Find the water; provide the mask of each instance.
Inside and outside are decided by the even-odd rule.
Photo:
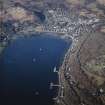
[[[1,57],[0,62],[0,85],[1,83],[0,90],[0,95],[2,96],[1,100],[5,99],[3,100],[6,100],[2,102],[8,105],[53,105],[53,101],[52,98],[56,95],[56,91],[55,89],[51,90],[49,89],[50,85],[49,86],[50,82],[52,82],[57,83],[58,79],[57,74],[53,72],[53,70],[55,66],[58,67],[60,62],[61,57],[63,57],[65,52],[69,46],[70,44],[63,40],[58,38],[46,36],[37,36],[33,37],[23,38],[18,38],[9,45],[8,46]]]
[[[38,12],[36,11],[34,12],[36,16],[38,16],[41,22],[44,22],[45,20],[45,14],[44,16],[43,12]]]

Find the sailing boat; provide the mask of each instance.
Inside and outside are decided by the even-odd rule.
[[[58,72],[56,66],[54,68],[54,72]]]
[[[36,62],[36,60],[37,59],[33,58],[33,62]]]
[[[42,48],[39,49],[41,53],[42,49]]]

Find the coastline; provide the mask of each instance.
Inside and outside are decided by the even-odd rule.
[[[85,36],[81,36],[83,37],[79,36],[78,40],[74,38],[72,38],[72,43],[70,47],[69,46],[68,50],[65,55],[63,59],[62,65],[59,67],[59,74],[58,72],[59,80],[59,85],[63,86],[63,90],[62,90],[61,86],[58,91],[57,101],[56,99],[57,104],[54,105],[70,105],[65,101],[70,101],[68,100],[67,100],[67,96],[64,94],[68,93],[69,87],[68,83],[65,77],[68,70],[68,68],[70,72],[71,68],[67,66],[69,66],[68,62],[69,64],[69,60],[71,56],[72,55],[73,55],[77,52],[79,47],[80,47],[81,44],[87,36],[86,34]],[[66,96],[61,97],[62,91],[64,92],[62,93]]]
[[[90,48],[96,51],[95,53],[99,56],[101,55],[97,54],[100,50],[97,51],[97,46],[101,45],[101,46],[105,47],[104,46],[103,42],[105,37],[104,34],[100,34],[99,32],[94,32],[94,31],[90,34],[88,33],[83,36],[78,38],[79,40],[76,42],[74,48],[73,46],[73,42],[71,46],[72,49],[69,48],[68,52],[65,55],[63,63],[59,69],[59,76],[61,80],[60,81],[61,83],[64,87],[64,97],[59,97],[59,103],[56,105],[69,105],[70,103],[74,105],[76,99],[77,103],[80,102],[82,105],[82,100],[84,100],[84,103],[90,103],[90,105],[97,104],[95,105],[99,105],[100,102],[103,102],[104,104],[104,98],[103,100],[104,95],[102,95],[99,97],[96,95],[95,98],[92,95],[92,94],[97,94],[97,88],[103,89],[104,92],[104,87],[105,85],[102,80],[102,83],[104,84],[99,85],[100,81],[98,74],[96,78],[96,76],[94,76],[94,73],[90,75],[90,74],[87,73],[85,68],[83,68],[83,63],[80,62],[87,57],[89,57],[89,59],[93,59],[90,57],[96,55],[88,49]],[[92,92],[85,94],[84,91],[87,90],[87,92]],[[89,100],[90,98],[95,100],[95,102]],[[91,55],[87,54],[88,51],[90,51]],[[82,53],[83,54],[79,53],[81,49],[82,49]],[[59,94],[61,93],[61,89],[59,89]],[[73,96],[73,91],[76,96]],[[102,53],[101,51],[102,54],[104,52],[104,48]],[[95,79],[90,79],[93,77]],[[90,94],[91,96],[87,96]],[[99,41],[99,43],[96,42]],[[80,54],[79,56],[78,53]],[[82,58],[77,58],[80,57]],[[83,91],[82,93],[80,92]],[[99,39],[100,37],[100,41]],[[93,43],[92,41],[93,39]],[[91,44],[92,42],[92,46]],[[79,61],[80,59],[81,61]],[[71,101],[70,99],[71,97]],[[89,40],[90,39],[92,40]],[[84,51],[86,52],[83,52]]]
[[[73,47],[73,42],[69,47],[63,58],[62,63],[59,68],[58,74],[59,82],[58,95],[56,98],[55,102],[56,101],[57,102],[53,105],[70,105],[66,103],[63,98],[65,87],[66,89],[65,85],[66,87],[66,81],[64,75],[65,74],[64,71],[65,65],[66,65],[69,58],[68,56],[70,56],[72,45]]]

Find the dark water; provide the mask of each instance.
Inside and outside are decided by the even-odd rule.
[[[44,16],[43,12],[38,12],[36,11],[34,12],[36,16],[38,16],[41,22],[44,22],[45,20],[45,14]]]
[[[3,104],[10,105],[53,105],[52,96],[53,98],[56,94],[56,90],[50,90],[49,87],[50,82],[58,83],[56,82],[58,81],[57,74],[55,73],[53,73],[53,69],[56,65],[58,68],[60,61],[61,57],[63,57],[64,53],[69,46],[71,44],[61,39],[47,36],[34,36],[36,37],[20,38],[19,38],[12,42],[5,50],[0,60],[0,85],[1,83],[0,90],[0,96],[3,96],[0,99],[1,100],[4,100],[3,103],[1,104],[0,105],[5,105]],[[0,101],[0,104],[1,102],[3,101]]]

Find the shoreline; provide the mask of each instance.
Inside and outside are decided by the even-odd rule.
[[[69,64],[67,63],[68,62],[68,60],[73,52],[74,53],[75,51],[74,50],[75,50],[75,48],[78,42],[78,40],[75,42],[76,39],[74,38],[72,39],[72,42],[66,53],[65,53],[64,58],[63,58],[62,65],[59,67],[59,73],[58,73],[58,77],[59,77],[59,84],[61,87],[59,87],[59,89],[58,89],[58,96],[57,96],[56,103],[54,105],[69,105],[68,103],[65,102],[65,98],[63,99],[63,97],[61,96],[64,91],[64,90],[66,88],[66,85],[67,85],[66,81],[64,76],[65,72],[64,69],[66,65]],[[71,54],[70,53],[71,53]],[[63,88],[62,87],[63,87]]]
[[[73,45],[73,44],[72,42],[65,54],[63,58],[62,63],[59,68],[58,73],[59,82],[58,83],[59,87],[58,90],[58,94],[55,101],[57,102],[53,105],[64,105],[64,100],[62,100],[63,96],[62,95],[64,94],[65,82],[64,72],[63,68],[64,70],[64,66],[66,63],[65,62],[69,60],[66,58],[70,58],[67,56],[70,56],[71,50],[73,49],[71,49]],[[65,105],[66,105],[66,104],[65,103]],[[68,105],[68,104],[67,103],[67,105]]]

